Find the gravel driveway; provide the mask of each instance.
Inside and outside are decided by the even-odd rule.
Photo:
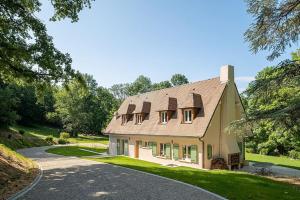
[[[73,200],[96,199],[119,200],[160,200],[176,200],[215,199],[222,199],[219,197],[201,189],[177,182],[151,175],[116,166],[78,158],[74,157],[67,157],[46,153],[45,150],[50,147],[40,147],[20,150],[20,153],[37,161],[41,166],[43,170],[43,176],[36,186],[19,199],[46,200]]]

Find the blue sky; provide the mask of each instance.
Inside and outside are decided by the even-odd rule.
[[[98,84],[107,87],[117,83],[133,82],[140,74],[150,77],[153,82],[157,82],[170,79],[173,74],[181,73],[187,76],[190,81],[196,81],[218,76],[220,66],[227,64],[235,65],[236,80],[239,90],[243,90],[253,78],[263,67],[273,65],[284,59],[289,58],[291,51],[295,49],[288,49],[285,54],[272,62],[266,59],[267,52],[260,52],[254,56],[249,50],[248,44],[244,42],[243,34],[251,22],[251,17],[246,12],[246,4],[242,1],[231,0],[225,1],[215,0],[210,1],[188,0],[100,0],[92,3],[92,9],[86,9],[80,13],[80,21],[72,24],[69,19],[58,22],[50,22],[49,18],[53,15],[53,9],[48,1],[44,1],[42,10],[38,15],[47,26],[48,32],[53,38],[56,47],[63,52],[69,52],[73,60],[73,68],[85,73],[91,74],[97,80]]]

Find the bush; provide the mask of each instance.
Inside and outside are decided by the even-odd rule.
[[[22,130],[17,131],[20,133],[18,134],[24,135],[25,133],[25,131],[21,129]]]
[[[269,151],[267,148],[261,148],[259,152],[261,155],[268,155]]]
[[[288,156],[293,159],[300,159],[300,152],[294,151],[296,150],[292,150],[288,152]]]
[[[54,143],[54,140],[52,136],[47,136],[45,139],[46,142],[52,144]]]
[[[70,138],[70,134],[66,132],[61,132],[60,134],[60,138],[63,139],[67,140],[68,139]]]
[[[70,143],[65,139],[59,138],[61,139],[58,139],[57,143],[58,141],[58,144],[65,144]]]

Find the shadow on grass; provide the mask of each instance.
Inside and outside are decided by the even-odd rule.
[[[138,170],[166,177],[187,183],[198,186],[225,197],[231,199],[298,199],[300,192],[300,187],[293,185],[268,179],[263,177],[257,176],[242,172],[236,172],[220,170],[212,170],[208,171],[195,169],[186,167],[182,167],[170,168],[153,163],[124,157],[112,157],[108,158],[97,158],[91,160],[108,163]]]
[[[300,170],[300,167],[290,165],[286,165],[282,164],[272,163],[273,165],[278,166],[289,168],[296,169],[296,170]],[[252,162],[259,163],[263,163],[255,160],[247,159],[247,161]]]

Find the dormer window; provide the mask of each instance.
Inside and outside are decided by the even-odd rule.
[[[184,112],[184,123],[192,123],[192,109],[185,109]]]
[[[143,118],[142,114],[136,114],[136,124],[142,124]]]
[[[161,123],[164,124],[166,124],[168,120],[168,118],[167,111],[164,111],[160,112]]]

